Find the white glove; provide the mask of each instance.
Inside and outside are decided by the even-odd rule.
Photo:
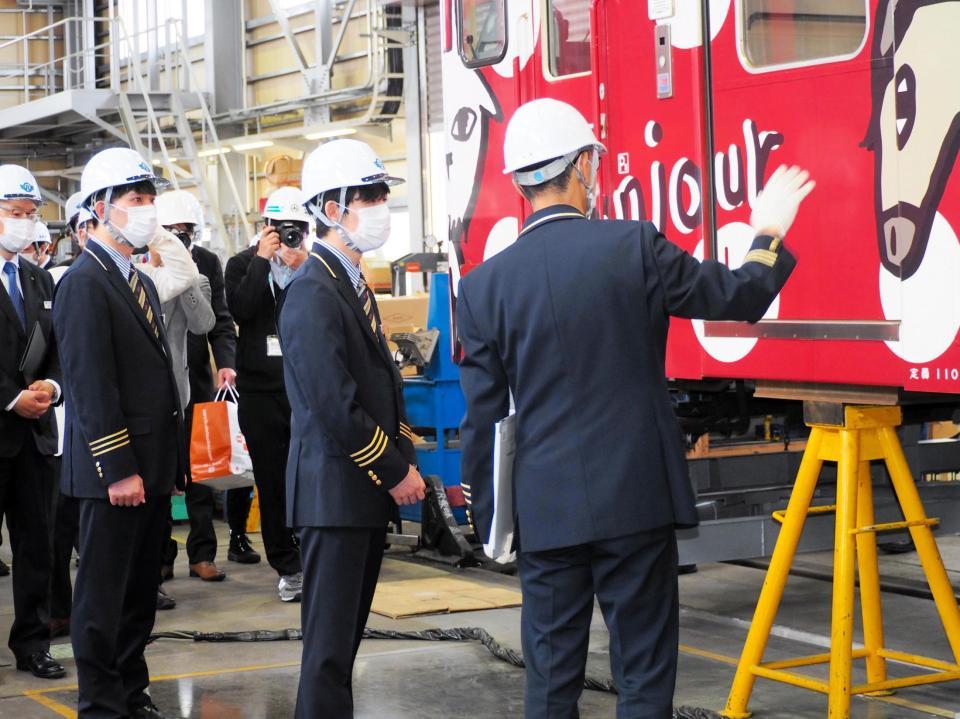
[[[795,220],[801,201],[815,188],[815,181],[809,181],[809,173],[796,166],[788,168],[782,164],[772,175],[754,202],[750,223],[756,234],[769,234],[783,238]]]

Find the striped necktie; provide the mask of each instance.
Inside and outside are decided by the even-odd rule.
[[[372,291],[367,284],[364,275],[360,274],[360,284],[358,290],[358,295],[364,311],[370,323],[371,329],[376,336],[378,334],[377,327],[377,320],[374,305],[374,296]]]
[[[140,307],[144,312],[148,323],[154,334],[159,339],[160,335],[158,325],[151,306],[148,300],[146,292],[140,280],[138,272],[131,267],[128,283]]]

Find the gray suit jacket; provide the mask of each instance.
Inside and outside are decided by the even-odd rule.
[[[202,274],[187,290],[161,305],[171,353],[171,358],[182,408],[186,407],[190,400],[190,388],[187,357],[187,332],[205,334],[213,329],[216,319],[211,304],[211,287],[208,279]]]

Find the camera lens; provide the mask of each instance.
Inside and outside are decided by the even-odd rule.
[[[304,238],[304,233],[301,227],[293,222],[283,222],[276,226],[282,244],[292,248],[298,248],[303,244]]]

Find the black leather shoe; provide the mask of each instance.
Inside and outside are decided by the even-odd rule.
[[[231,533],[228,555],[228,560],[243,564],[255,564],[261,562],[261,556],[252,547],[246,534],[237,534]]]
[[[177,607],[176,600],[165,592],[162,588],[158,588],[157,601],[157,611],[171,610]]]
[[[149,703],[140,706],[133,710],[131,714],[131,719],[168,719],[152,702],[147,702]]]
[[[35,677],[43,679],[56,679],[64,677],[66,673],[65,668],[53,658],[47,650],[41,650],[25,658],[17,658],[16,666],[18,670],[31,672]]]
[[[10,575],[10,569],[8,565],[0,559],[0,577],[4,577]]]

